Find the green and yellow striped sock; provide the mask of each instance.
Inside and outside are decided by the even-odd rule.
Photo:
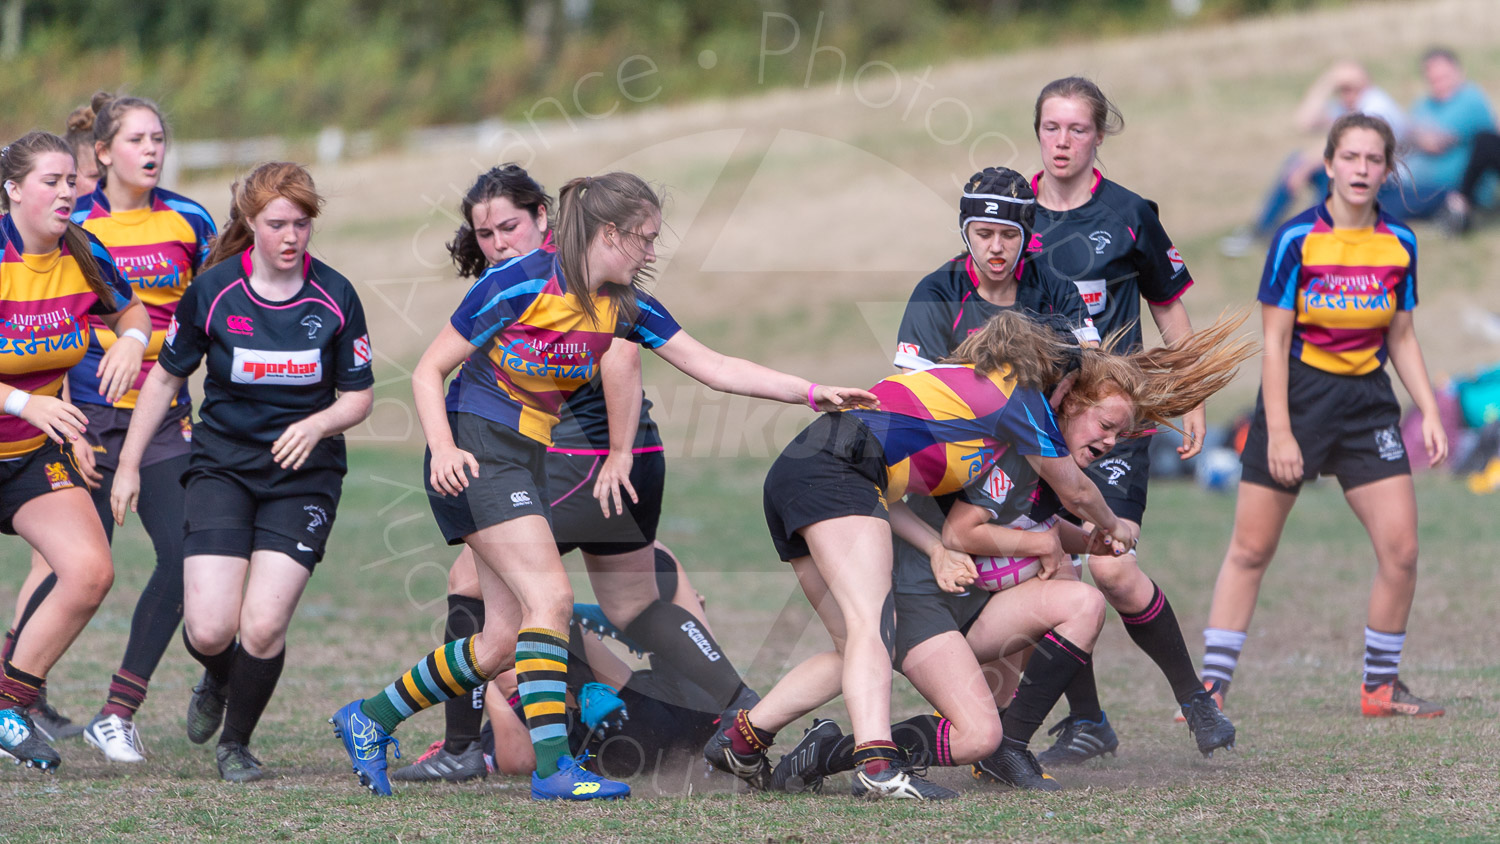
[[[537,776],[544,778],[557,772],[559,757],[569,754],[565,708],[568,653],[566,634],[543,628],[527,628],[520,631],[517,642],[516,667],[520,700],[535,751]]]
[[[364,701],[360,709],[368,717],[378,723],[389,733],[403,721],[418,712],[453,698],[468,694],[488,679],[479,669],[474,650],[477,635],[442,645],[419,662],[379,694]]]

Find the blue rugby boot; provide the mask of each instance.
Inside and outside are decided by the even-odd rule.
[[[335,735],[341,739],[350,759],[353,772],[359,777],[361,784],[377,795],[390,796],[392,792],[387,772],[388,764],[386,745],[393,745],[396,758],[400,759],[399,741],[389,734],[377,723],[362,713],[360,699],[347,704],[335,713],[329,721],[334,727]]]
[[[592,732],[600,732],[606,729],[622,727],[625,720],[629,717],[627,707],[614,688],[602,683],[592,682],[582,685],[578,696],[582,719]]]
[[[532,773],[531,797],[536,800],[568,800],[573,801],[625,799],[629,797],[631,789],[627,784],[606,779],[583,768],[579,762],[569,755],[559,757],[559,770],[547,778],[540,778],[536,772]]]
[[[610,621],[598,604],[575,603],[573,607],[573,622],[585,631],[592,632],[601,639],[606,635],[619,641],[638,657],[644,656],[646,649],[625,635],[623,631]]]

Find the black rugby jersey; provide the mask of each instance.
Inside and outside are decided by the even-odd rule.
[[[305,255],[303,288],[293,297],[280,303],[264,300],[250,288],[251,250],[204,271],[189,284],[170,324],[158,363],[174,376],[188,377],[207,356],[207,368],[200,422],[215,433],[240,440],[272,444],[289,425],[333,404],[337,391],[361,390],[373,386],[372,351],[361,303],[350,281],[325,264]]]
[[[962,253],[919,281],[906,307],[898,333],[894,365],[906,369],[925,369],[951,354],[963,340],[1000,312],[1014,309],[1045,316],[1054,314],[1062,316],[1081,342],[1099,342],[1099,336],[1094,328],[1082,299],[1072,284],[1060,277],[1039,275],[1030,259],[1021,261],[1015,305],[1007,307],[996,305],[984,299],[978,292],[979,281],[970,254]]]
[[[552,430],[552,445],[548,451],[577,454],[607,454],[609,447],[609,428],[606,404],[601,380],[597,377],[578,390],[565,402],[563,412],[559,414],[559,422]],[[638,452],[662,450],[662,442],[656,424],[650,415],[651,403],[643,394],[638,430],[632,450]]]
[[[1156,205],[1111,181],[1095,170],[1093,196],[1082,206],[1066,211],[1050,211],[1037,202],[1035,233],[1028,247],[1029,257],[1042,275],[1075,283],[1100,334],[1106,337],[1113,331],[1129,326],[1119,352],[1138,350],[1142,346],[1140,298],[1158,306],[1173,303],[1194,283],[1183,261],[1160,222]],[[1033,191],[1038,188],[1040,173],[1032,179]]]

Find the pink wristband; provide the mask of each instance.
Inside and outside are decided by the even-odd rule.
[[[811,383],[808,392],[808,405],[815,411],[820,411],[814,400],[814,393],[819,385],[815,383]]]

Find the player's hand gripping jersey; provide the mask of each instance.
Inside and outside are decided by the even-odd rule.
[[[1009,453],[1050,457],[1065,456],[1068,451],[1049,403],[1039,391],[1017,386],[1007,367],[983,376],[967,365],[937,365],[924,370],[891,376],[871,388],[880,401],[879,410],[852,410],[882,445],[887,471],[886,499],[895,500],[907,494],[936,496],[956,492],[987,474],[997,459]]]
[[[261,299],[250,286],[252,249],[212,267],[194,280],[182,298],[169,326],[158,363],[171,375],[187,378],[207,356],[208,369],[200,415],[202,424],[215,433],[232,439],[271,443],[291,424],[333,404],[337,392],[360,390],[373,386],[372,352],[362,305],[350,281],[322,262],[305,255],[303,288],[290,300],[274,302]]]
[[[55,251],[44,255],[23,255],[24,244],[9,215],[0,218],[0,239],[3,243],[3,255],[0,259],[0,379],[12,387],[43,396],[59,397],[66,372],[83,360],[92,334],[88,316],[116,313],[130,304],[130,288],[120,277],[103,245],[90,235],[92,255],[73,256],[64,242]],[[0,459],[16,458],[38,449],[48,440],[45,434],[18,417],[0,414]],[[104,279],[116,292],[111,301],[101,301],[89,286],[78,261],[93,261]]]
[[[1030,260],[1042,275],[1075,284],[1100,335],[1107,336],[1119,328],[1128,328],[1119,352],[1141,349],[1140,298],[1158,306],[1176,301],[1193,283],[1184,262],[1162,226],[1155,204],[1105,178],[1095,169],[1093,195],[1083,206],[1065,211],[1052,211],[1038,205],[1033,239],[1028,248]],[[1034,191],[1041,177],[1039,173],[1032,181]]]
[[[659,348],[681,329],[671,316],[652,296],[638,296],[639,316],[631,325],[622,323],[613,300],[601,293],[593,295],[598,321],[592,321],[581,309],[572,285],[559,274],[555,252],[539,249],[487,270],[472,286],[450,319],[452,326],[476,347],[450,386],[446,406],[448,411],[471,413],[512,428],[527,437],[549,446],[562,404],[597,376],[599,359],[617,335],[650,349]]]
[[[1396,311],[1412,311],[1417,305],[1416,275],[1417,251],[1415,236],[1408,227],[1381,211],[1372,228],[1333,230],[1332,220],[1322,202],[1289,221],[1278,231],[1267,259],[1258,295],[1259,302],[1296,312],[1291,345],[1291,358],[1323,371],[1341,375],[1363,375],[1382,367],[1387,357],[1386,333]]]
[[[181,297],[206,258],[216,229],[210,215],[199,205],[183,196],[158,188],[153,190],[147,208],[112,213],[102,187],[80,199],[71,219],[105,243],[115,267],[145,305],[151,320],[151,335],[140,372],[130,390],[113,406],[121,408],[134,408],[139,391],[160,353],[168,328]],[[97,369],[104,352],[115,342],[115,335],[97,317],[92,320],[94,335],[82,363],[69,372],[69,395],[74,403],[110,404],[100,392]],[[185,383],[174,403],[186,403],[189,398]]]
[[[973,332],[983,327],[990,318],[1004,310],[1017,310],[1041,316],[1058,316],[1067,322],[1080,342],[1100,342],[1100,336],[1089,317],[1088,310],[1073,284],[1055,276],[1040,276],[1031,260],[1021,259],[1016,271],[1017,287],[1015,305],[1007,307],[993,304],[979,294],[979,281],[971,255],[964,252],[918,282],[903,314],[897,337],[898,342],[894,365],[904,369],[924,369],[948,356]]]

